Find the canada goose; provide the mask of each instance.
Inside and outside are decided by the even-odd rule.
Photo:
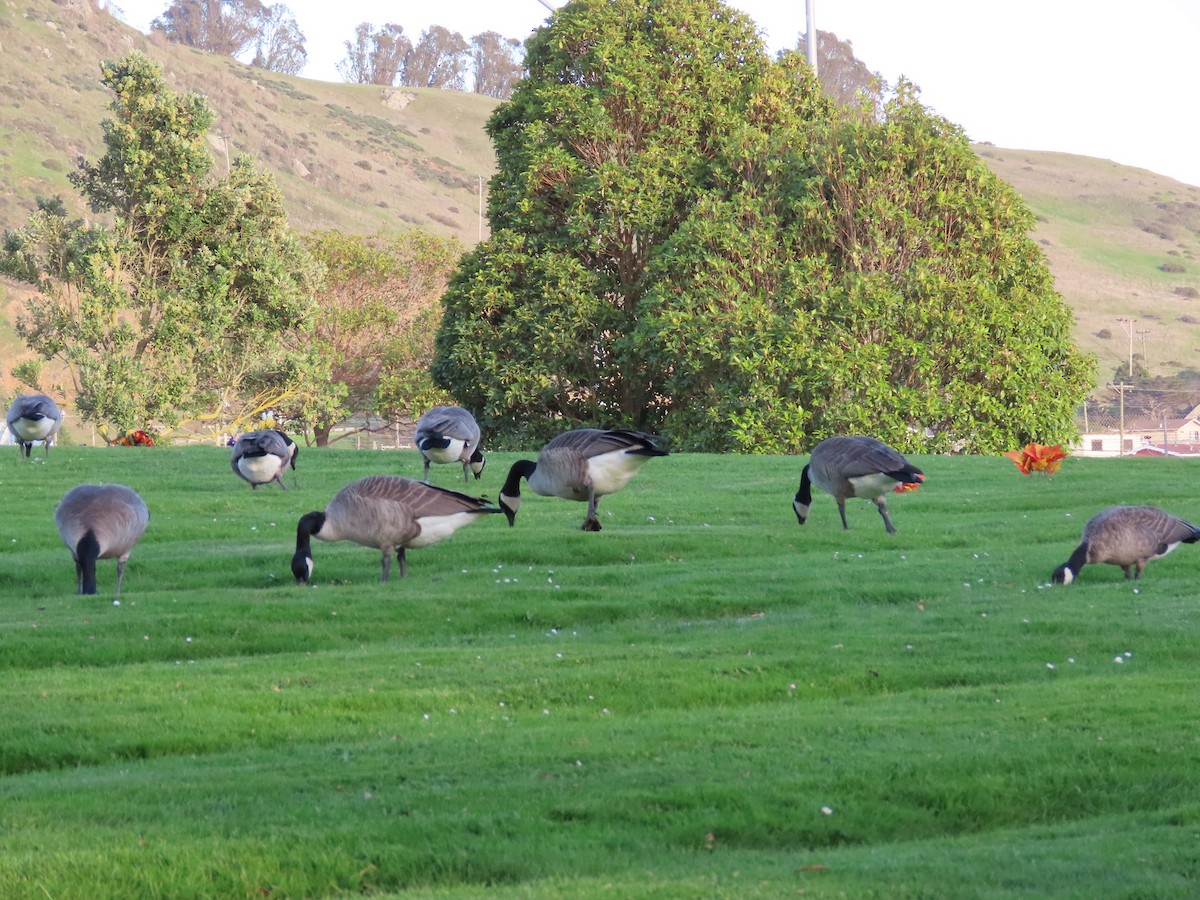
[[[341,488],[324,510],[307,513],[298,521],[296,549],[290,566],[298,584],[308,583],[313,569],[310,536],[327,541],[347,540],[382,550],[382,581],[388,581],[393,553],[398,556],[401,578],[407,574],[405,549],[423,547],[442,541],[483,514],[501,512],[486,501],[398,476],[373,474]]]
[[[235,440],[231,455],[231,467],[236,474],[251,484],[252,488],[275,481],[279,483],[282,489],[286,490],[282,474],[290,463],[294,471],[297,452],[296,443],[278,430],[268,429],[243,433]]]
[[[445,464],[461,462],[463,467],[464,484],[468,484],[468,469],[479,479],[487,462],[479,448],[481,430],[470,412],[458,406],[437,406],[422,415],[417,424],[415,434],[415,442],[423,457],[424,467],[423,482],[428,483],[431,463]]]
[[[896,450],[874,438],[863,436],[831,437],[820,442],[812,451],[809,462],[804,466],[798,492],[793,499],[793,507],[800,525],[805,524],[812,500],[811,485],[815,484],[836,499],[844,529],[848,530],[845,508],[845,499],[855,497],[872,500],[876,505],[889,534],[896,533],[887,510],[887,494],[902,485],[919,483],[925,479],[923,473]]]
[[[1139,579],[1147,561],[1165,556],[1181,543],[1194,543],[1200,540],[1200,529],[1153,506],[1112,506],[1097,514],[1084,526],[1081,542],[1066,563],[1059,566],[1052,574],[1052,583],[1069,585],[1086,563],[1106,563],[1121,566],[1127,579]]]
[[[77,593],[84,595],[97,594],[96,564],[98,559],[117,559],[116,595],[120,596],[125,566],[132,549],[141,537],[149,521],[149,512],[145,503],[135,491],[121,484],[85,484],[75,487],[65,495],[56,508],[55,520],[59,533],[75,560],[77,577]]]
[[[21,453],[26,457],[30,456],[33,442],[40,440],[44,441],[45,454],[48,458],[49,449],[62,425],[62,413],[54,401],[44,393],[34,395],[19,395],[12,403],[6,417],[7,427],[12,434]]]
[[[600,497],[617,492],[624,487],[650,458],[668,455],[668,451],[660,447],[657,436],[634,431],[583,428],[566,432],[551,439],[539,452],[537,461],[519,460],[512,465],[499,497],[499,502],[512,528],[520,503],[520,478],[525,477],[532,491],[541,495],[588,502],[586,517],[581,527],[583,531],[598,531],[602,528],[595,512]]]

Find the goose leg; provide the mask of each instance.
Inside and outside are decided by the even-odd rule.
[[[381,582],[387,582],[389,578],[392,560],[392,548],[386,547],[382,549],[382,565]]]
[[[583,524],[581,530],[592,532],[597,532],[602,530],[601,525],[598,519],[596,510],[599,501],[594,492],[594,486],[589,485],[589,498],[587,515]]]
[[[431,463],[428,457],[423,457],[424,467],[423,481],[425,484],[429,484],[429,475],[430,467]]]
[[[400,577],[406,577],[407,573],[406,552],[405,547],[402,546],[397,549],[397,554],[400,572]]]
[[[115,595],[119,596],[121,592],[121,589],[126,562],[125,558],[119,558],[117,562],[117,573]]]
[[[845,508],[845,501],[839,498],[837,501],[839,511],[844,530],[848,530],[848,525]]]
[[[875,499],[878,510],[884,521],[887,533],[891,534],[895,534],[895,529],[890,519],[888,512],[886,499],[883,496]]]

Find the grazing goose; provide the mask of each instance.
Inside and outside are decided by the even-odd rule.
[[[1200,529],[1183,520],[1152,506],[1112,506],[1097,514],[1084,526],[1081,542],[1067,561],[1052,573],[1052,583],[1070,585],[1085,564],[1106,563],[1121,566],[1127,579],[1139,579],[1148,561],[1164,556],[1182,543],[1194,543],[1200,540]]]
[[[34,395],[19,395],[13,402],[6,416],[7,427],[12,434],[21,453],[27,457],[31,454],[33,442],[40,440],[44,441],[45,453],[48,458],[49,449],[62,425],[62,413],[54,401],[44,393]]]
[[[55,520],[59,533],[75,560],[77,577],[77,593],[84,595],[97,594],[96,564],[98,559],[117,559],[116,595],[120,596],[125,566],[132,549],[141,537],[149,521],[149,512],[145,503],[135,491],[121,484],[84,484],[74,488],[63,497],[55,511]]]
[[[624,487],[650,458],[668,455],[668,451],[660,448],[657,436],[629,430],[604,430],[586,428],[565,432],[550,440],[540,451],[536,462],[521,459],[513,464],[499,496],[499,503],[512,527],[520,504],[520,478],[525,477],[532,491],[541,495],[588,502],[586,517],[581,527],[585,532],[602,530],[595,511],[600,497],[617,492]]]
[[[461,462],[463,467],[464,484],[468,484],[468,469],[478,481],[487,462],[479,448],[481,430],[470,412],[458,406],[437,406],[425,413],[418,421],[415,433],[415,442],[422,455],[424,464],[424,482],[428,483],[431,463],[445,464]]]
[[[297,452],[296,443],[278,430],[269,429],[243,433],[235,440],[231,455],[231,466],[234,472],[256,489],[258,485],[277,481],[282,489],[286,490],[282,475],[289,463],[294,471]]]
[[[812,451],[809,463],[803,468],[801,481],[792,506],[801,525],[807,520],[812,499],[811,484],[815,485],[835,497],[844,529],[848,530],[845,508],[845,499],[855,497],[872,500],[876,505],[889,534],[896,533],[887,510],[887,493],[907,485],[915,484],[925,480],[922,471],[914,466],[899,452],[876,439],[864,436],[832,437],[820,442]]]
[[[298,521],[296,549],[290,566],[298,584],[308,583],[313,569],[310,536],[327,541],[347,540],[382,551],[382,581],[388,581],[393,553],[398,556],[401,578],[407,574],[405,550],[434,544],[450,537],[456,530],[473,522],[481,515],[501,512],[486,501],[398,476],[373,474],[354,482],[339,491],[324,510],[307,513]]]

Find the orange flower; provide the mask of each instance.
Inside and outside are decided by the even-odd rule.
[[[907,482],[899,483],[892,491],[899,494],[914,491],[919,488],[924,479],[924,475],[917,475],[917,481],[913,482]]]
[[[142,430],[137,430],[130,432],[124,433],[113,443],[123,446],[155,446],[155,442],[149,434]]]
[[[1063,459],[1067,457],[1067,452],[1062,449],[1061,445],[1043,445],[1035,443],[1030,443],[1020,451],[1011,451],[1003,454],[1012,459],[1022,474],[1043,473],[1051,476],[1057,472]]]

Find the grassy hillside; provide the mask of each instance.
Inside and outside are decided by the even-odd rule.
[[[98,82],[100,62],[138,47],[161,62],[174,89],[202,92],[217,116],[210,143],[220,166],[228,155],[249,152],[274,171],[285,194],[294,227],[304,230],[331,228],[362,233],[411,224],[474,242],[479,235],[479,181],[491,176],[494,165],[491,147],[481,127],[496,101],[472,94],[323,83],[256,70],[230,60],[149,38],[81,0],[64,3],[27,0],[0,4],[0,79],[10,87],[4,111],[0,113],[0,227],[19,225],[38,192],[77,196],[65,178],[80,153],[95,157],[102,151],[100,124],[111,96]]]
[[[995,173],[1013,185],[1040,218],[1036,234],[1048,258],[1059,290],[1076,311],[1078,344],[1099,357],[1101,381],[1110,379],[1116,366],[1129,355],[1129,335],[1117,318],[1134,318],[1134,353],[1144,353],[1152,373],[1166,375],[1200,365],[1200,284],[1200,189],[1150,172],[1090,157],[979,146],[977,150]]]
[[[101,151],[100,124],[110,97],[98,82],[99,62],[140,47],[162,63],[174,88],[203,92],[218,119],[210,141],[219,166],[227,154],[252,153],[277,175],[294,227],[364,233],[417,225],[473,244],[487,229],[480,217],[480,192],[495,168],[492,147],[482,128],[496,101],[471,94],[324,83],[254,70],[235,62],[146,37],[83,0],[10,0],[0,5],[0,79],[9,87],[0,114],[0,230],[21,225],[37,195],[60,194],[77,205],[79,198],[66,179],[80,153],[95,158]],[[1116,318],[1136,317],[1151,371],[1166,375],[1194,365],[1200,350],[1200,300],[1176,292],[1200,289],[1200,189],[1151,173],[1092,158],[980,146],[979,152],[995,172],[1015,186],[1042,219],[1038,232],[1061,291],[1077,313],[1079,344],[1101,358],[1101,384],[1128,353],[1128,338]],[[13,388],[7,372],[21,349],[4,322],[0,323],[0,389]],[[16,288],[0,282],[0,320],[8,313]],[[1168,262],[1185,271],[1170,274],[1158,268]]]

